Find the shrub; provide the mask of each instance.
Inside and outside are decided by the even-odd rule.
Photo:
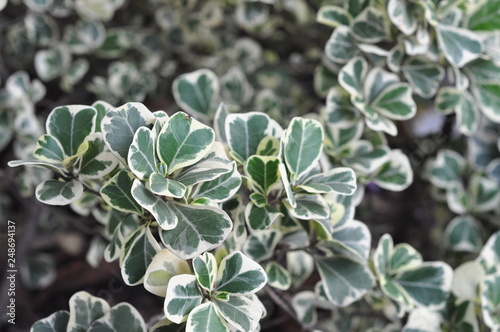
[[[82,290],[69,299],[69,312],[61,310],[33,324],[31,331],[259,331],[269,308],[263,299],[270,300],[307,331],[495,331],[499,329],[500,287],[499,176],[500,64],[498,40],[500,13],[498,1],[379,0],[333,1],[153,1],[143,6],[131,1],[75,1],[12,1],[2,10],[23,19],[2,27],[2,36],[7,41],[2,51],[8,70],[23,69],[10,74],[0,95],[0,147],[11,148],[17,159],[9,162],[10,167],[26,166],[16,175],[21,195],[33,195],[46,206],[70,206],[53,211],[92,218],[92,240],[86,257],[90,265],[118,261],[122,279],[129,286],[142,285],[150,293],[165,298],[163,310],[146,324],[138,310],[126,302],[113,305]],[[23,267],[23,282],[34,288],[44,288],[54,280],[54,259],[39,252]],[[427,238],[399,240],[392,224],[377,225],[372,221],[384,218],[399,209],[402,227],[416,219],[434,224],[415,235]],[[173,101],[153,106],[165,97],[165,89],[171,89]],[[417,203],[400,200],[406,189]],[[66,96],[53,102],[47,97],[59,94]],[[427,253],[427,240],[438,252]],[[411,216],[424,210],[432,215]],[[88,105],[92,94],[100,100]]]

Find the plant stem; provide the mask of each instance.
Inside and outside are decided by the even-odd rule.
[[[277,291],[268,285],[263,288],[272,301],[281,308],[292,318],[302,326],[302,330],[313,332],[316,328],[304,326],[295,313],[294,309],[286,299],[288,294],[285,294]]]

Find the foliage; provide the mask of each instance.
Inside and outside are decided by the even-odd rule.
[[[34,196],[45,205],[68,206],[78,215],[92,216],[99,222],[86,258],[95,267],[103,259],[118,262],[124,282],[130,286],[141,285],[152,294],[165,298],[161,317],[146,324],[136,309],[124,302],[111,307],[106,301],[81,291],[70,298],[70,311],[59,311],[33,324],[32,331],[114,330],[161,331],[259,331],[267,312],[262,300],[266,296],[292,316],[304,329],[326,331],[495,331],[499,329],[500,257],[499,209],[500,197],[500,51],[498,47],[500,14],[498,1],[413,0],[293,1],[169,1],[151,0],[143,7],[132,1],[20,1],[0,2],[0,14],[13,13],[22,19],[1,29],[5,44],[1,51],[10,72],[0,93],[0,149],[12,149],[11,167],[25,166],[16,175],[22,196]],[[432,236],[444,247],[425,262],[423,250],[362,222],[368,215],[387,212],[370,206],[375,191],[400,193],[414,183],[426,188],[434,212]],[[22,281],[36,290],[54,281],[54,261],[50,255],[38,254],[25,264]],[[431,132],[422,122],[426,114],[442,124],[442,133],[430,151],[420,142]],[[150,106],[165,96],[165,91],[171,91],[172,103]],[[70,97],[36,106],[60,92]],[[99,100],[90,105],[83,105],[91,94]]]

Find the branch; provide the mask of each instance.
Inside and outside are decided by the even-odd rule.
[[[304,326],[295,313],[295,311],[286,298],[288,294],[280,293],[268,285],[263,288],[267,294],[275,304],[285,311],[288,315],[302,326],[303,331],[308,331],[313,332],[317,328]]]

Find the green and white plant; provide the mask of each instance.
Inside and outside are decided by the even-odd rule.
[[[0,150],[14,150],[10,167],[26,166],[16,173],[21,193],[53,206],[68,206],[77,214],[98,220],[86,259],[94,267],[103,259],[118,262],[123,280],[128,286],[141,285],[149,292],[165,299],[158,318],[146,324],[136,309],[124,302],[111,307],[103,300],[81,291],[70,298],[70,311],[59,311],[33,325],[31,331],[259,331],[268,314],[263,299],[271,300],[308,331],[497,331],[500,327],[499,205],[500,197],[500,59],[499,55],[500,7],[496,0],[458,1],[451,0],[255,1],[150,1],[142,7],[131,1],[14,1],[0,1],[0,19],[18,15],[12,24],[0,24],[2,42],[0,76],[6,86],[0,90]],[[374,191],[401,192],[415,182],[429,190],[435,218],[429,241],[443,242],[443,250],[424,262],[425,250],[409,243],[396,243],[387,229],[363,222],[367,215],[381,212],[370,206]],[[23,283],[34,289],[45,287],[55,279],[55,260],[42,252],[23,265]],[[443,122],[443,133],[431,149],[415,143],[411,127],[418,126],[424,112]],[[172,103],[159,110],[152,106],[170,90]],[[414,161],[412,148],[424,155],[423,168]],[[91,92],[99,100],[91,105],[81,105]],[[69,98],[50,99],[63,93]]]

